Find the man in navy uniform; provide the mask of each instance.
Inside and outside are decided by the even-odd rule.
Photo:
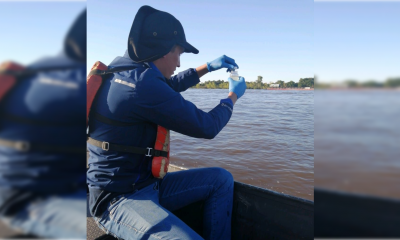
[[[204,112],[182,97],[180,93],[200,82],[199,78],[208,72],[224,68],[230,70],[237,66],[234,60],[225,55],[195,69],[189,69],[170,77],[180,65],[180,55],[185,52],[197,54],[199,51],[187,42],[181,23],[170,14],[144,5],[137,11],[128,39],[128,49],[123,57],[117,57],[107,68],[112,69],[122,69],[105,78],[92,105],[89,121],[89,169],[87,173],[87,180],[90,194],[89,205],[90,210],[100,228],[109,234],[122,239],[203,239],[200,236],[170,212],[197,201],[205,200],[204,211],[204,224],[203,238],[208,239],[230,239],[233,192],[233,176],[227,171],[220,168],[207,168],[168,173],[163,179],[155,178],[152,174],[152,157],[129,152],[112,150],[109,146],[116,145],[129,147],[146,148],[154,146],[156,139],[158,125],[185,135],[198,138],[213,139],[228,122],[232,114],[234,104],[244,93],[247,86],[241,76],[238,82],[229,78],[229,92],[227,98],[222,100],[210,112]]]

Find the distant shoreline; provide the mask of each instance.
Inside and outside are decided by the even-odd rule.
[[[314,91],[314,88],[307,89],[295,88],[268,88],[263,90],[275,90],[273,91],[280,90],[287,90],[302,91]]]
[[[366,87],[362,88],[344,88],[336,87],[333,87],[329,88],[317,88],[317,90],[321,90],[340,91],[378,91],[400,91],[400,88],[381,87],[374,88],[370,87],[371,88]]]
[[[282,90],[289,91],[287,90],[298,91],[314,91],[314,88],[309,89],[293,88],[267,88],[265,89],[253,89],[256,90],[266,90],[277,91]],[[228,89],[226,88],[189,88],[192,89],[204,89],[208,90],[213,89]],[[246,90],[254,90],[249,88]]]

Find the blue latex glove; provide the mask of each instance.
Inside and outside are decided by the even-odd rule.
[[[225,55],[222,56],[210,62],[207,62],[207,67],[209,72],[210,72],[223,68],[228,68],[227,71],[233,70],[234,67],[239,68],[237,64],[236,65],[235,60]]]
[[[229,92],[233,92],[237,95],[238,99],[244,94],[247,87],[244,78],[240,76],[238,81],[236,81],[230,78],[228,78],[229,84]]]

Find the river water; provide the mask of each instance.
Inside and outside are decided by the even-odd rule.
[[[191,138],[175,132],[171,132],[171,163],[178,166],[190,168],[205,167],[221,167],[230,171],[233,175],[235,180],[256,186],[291,195],[313,200],[314,180],[314,91],[276,90],[272,91],[266,90],[256,90],[248,89],[241,99],[236,102],[231,119],[222,131],[212,140]],[[220,99],[227,98],[228,89],[189,89],[181,94],[187,100],[191,101],[200,109],[207,112],[214,108],[219,103]]]
[[[392,198],[400,199],[400,90],[383,90],[374,89],[370,90],[315,90],[315,186],[334,190]]]

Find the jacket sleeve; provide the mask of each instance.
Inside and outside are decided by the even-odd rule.
[[[211,139],[215,137],[229,121],[233,110],[232,101],[229,99],[224,99],[209,112],[205,112],[197,107],[191,102],[184,99],[180,93],[176,92],[163,81],[159,78],[153,78],[142,82],[138,87],[138,95],[135,102],[134,114],[149,121],[166,128],[188,136],[199,138]]]
[[[181,92],[185,91],[189,88],[196,85],[196,84],[200,82],[198,75],[196,70],[192,68],[189,69],[179,73],[178,74],[171,77],[171,79],[167,80],[167,84],[173,89],[177,92]]]

